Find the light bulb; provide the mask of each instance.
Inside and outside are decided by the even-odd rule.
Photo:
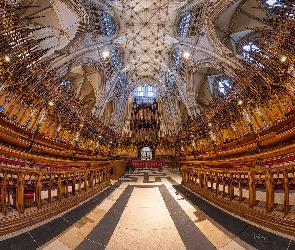
[[[103,53],[102,54],[104,58],[110,57],[109,56],[109,51],[103,51]]]
[[[282,56],[281,58],[281,62],[285,62],[287,59],[287,57],[286,56]]]
[[[186,58],[186,59],[190,57],[190,53],[186,51],[186,52],[183,53],[183,57]]]

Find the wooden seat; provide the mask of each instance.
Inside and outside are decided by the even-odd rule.
[[[25,208],[33,207],[35,204],[34,198],[35,196],[34,190],[25,190],[24,193],[24,204]],[[13,204],[14,209],[16,206],[16,193],[14,193],[12,194]]]

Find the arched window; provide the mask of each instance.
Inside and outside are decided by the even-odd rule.
[[[243,48],[242,54],[244,58],[250,61],[251,62],[255,61],[254,60],[254,59],[250,54],[250,52],[259,52],[257,53],[261,52],[261,51],[258,46],[257,47],[254,43],[250,42],[245,44],[244,44],[242,48]]]
[[[100,36],[110,36],[115,35],[117,27],[116,23],[113,17],[108,13],[104,11],[93,6],[93,8],[91,8],[89,13],[90,17],[90,21],[89,26],[87,31]]]
[[[225,95],[228,94],[229,89],[230,90],[236,93],[237,93],[237,92],[233,85],[231,84],[229,79],[228,79],[222,78],[224,79],[219,79],[217,83],[217,88],[219,92]]]
[[[68,80],[63,79],[60,84],[59,88],[64,89],[65,89],[65,93],[66,92],[70,91],[71,87],[71,83],[70,85],[71,82]]]
[[[174,84],[175,80],[172,74],[168,73],[168,87],[172,88]]]
[[[277,6],[281,6],[280,0],[267,0],[265,1],[268,6],[273,7]]]
[[[106,12],[102,12],[102,20],[104,27],[106,35],[109,36],[114,35],[116,30],[115,27],[115,23],[111,15],[110,15]]]
[[[146,85],[141,85],[141,86],[136,88],[134,91],[134,96],[137,97],[157,97],[156,89],[154,87],[144,84]]]
[[[121,61],[121,52],[117,47],[113,47],[110,51],[111,55],[111,62],[113,67],[118,68],[119,68]]]
[[[174,69],[178,69],[179,68],[180,60],[182,53],[182,49],[180,48],[175,48],[172,52],[172,56],[171,60],[172,66]]]
[[[68,80],[62,80],[60,86],[62,87],[70,85],[70,81]]]
[[[179,20],[177,27],[177,32],[179,36],[185,36],[187,35],[190,22],[191,14],[190,12],[184,12],[186,13],[182,14]]]
[[[227,95],[230,93],[228,92],[233,92],[237,94],[238,94],[238,92],[235,88],[230,81],[230,79],[225,75],[221,75],[217,76],[211,84],[212,84],[213,95],[215,93],[224,94],[222,95]],[[212,79],[212,76],[209,76],[208,79],[210,82],[209,77]]]
[[[295,3],[287,0],[265,0],[266,5],[273,13],[278,15],[280,16],[285,15],[295,18]]]
[[[119,78],[119,82],[120,86],[124,86],[125,80],[126,80],[125,75],[126,74],[121,73],[120,77]]]
[[[227,94],[226,93],[227,88],[230,88],[231,84],[230,86],[229,80],[223,79],[219,81],[218,84],[218,91],[223,94]]]
[[[245,43],[242,48],[242,56],[247,60],[254,64],[260,68],[264,68],[265,67],[250,54],[252,53],[260,53],[261,55],[261,51],[260,49],[256,44],[252,42],[247,42],[249,43]]]
[[[179,20],[177,24],[177,34],[182,37],[187,36],[196,36],[200,35],[202,36],[205,34],[199,30],[201,26],[200,24],[203,20],[202,10],[202,6],[198,6],[200,7],[196,7],[190,11],[185,12],[180,15]]]

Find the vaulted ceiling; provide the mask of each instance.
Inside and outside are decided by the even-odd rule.
[[[77,98],[98,120],[102,120],[117,133],[121,133],[130,115],[129,109],[133,90],[144,83],[153,86],[157,89],[161,109],[162,127],[166,134],[176,134],[181,130],[186,119],[198,117],[202,111],[207,108],[215,93],[218,80],[222,78],[238,79],[235,70],[242,68],[241,61],[242,46],[248,39],[256,35],[255,28],[260,27],[266,27],[265,19],[271,15],[265,0],[229,0],[215,1],[195,0],[191,1],[183,0],[100,0],[26,0],[26,4],[32,7],[21,9],[21,15],[28,18],[27,26],[38,28],[32,35],[37,38],[45,38],[40,44],[41,49],[48,48],[47,53],[42,57],[51,59],[47,68],[55,72],[54,78],[68,81]],[[246,86],[235,86],[240,90]]]

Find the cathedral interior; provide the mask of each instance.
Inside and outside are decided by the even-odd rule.
[[[239,249],[295,249],[295,4],[293,0],[0,0],[0,241],[0,249]]]

